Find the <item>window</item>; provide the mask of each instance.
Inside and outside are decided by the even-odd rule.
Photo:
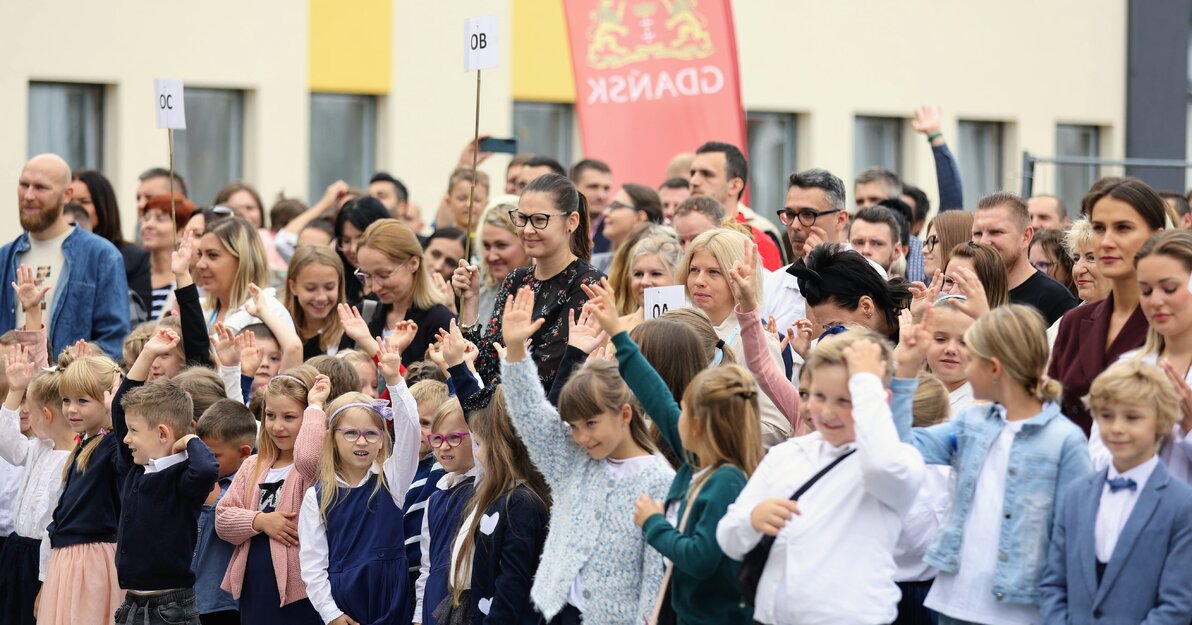
[[[1056,165],[1056,194],[1070,207],[1079,207],[1081,200],[1096,179],[1100,177],[1099,167],[1095,165]],[[1096,158],[1100,156],[1099,135],[1099,128],[1095,126],[1073,125],[1058,125],[1056,136],[1056,150],[1057,156]]]
[[[750,200],[752,207],[758,215],[773,222],[776,211],[784,206],[788,175],[796,169],[796,117],[790,114],[747,112],[747,140],[749,148],[750,178]]]
[[[995,122],[965,121],[961,119],[957,141],[958,157],[964,189],[964,206],[971,210],[975,208],[980,197],[1002,190],[1003,172],[1003,149],[1002,145],[1003,127],[1001,123]]]
[[[902,170],[902,120],[897,118],[869,117],[859,116],[855,118],[854,153],[854,174],[870,167],[882,167],[899,175]]]
[[[48,152],[60,155],[73,169],[90,168],[103,170],[103,85],[33,82],[29,84],[27,140],[29,156]]]
[[[553,158],[566,166],[572,161],[572,139],[574,131],[574,106],[566,104],[516,101],[513,107],[513,124],[515,135],[518,140],[518,150],[522,153],[532,153]]]
[[[311,93],[310,109],[310,186],[308,198],[312,204],[320,198],[328,185],[341,179],[353,186],[364,187],[376,168],[376,98],[372,96],[347,94]]]
[[[243,175],[243,141],[244,99],[242,91],[221,89],[188,88],[184,92],[187,130],[174,130],[174,167],[185,179],[191,199],[198,205],[205,205],[213,200],[221,187],[229,182],[241,179]]]

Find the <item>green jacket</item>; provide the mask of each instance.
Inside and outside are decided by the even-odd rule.
[[[752,609],[741,606],[741,592],[737,577],[740,563],[727,557],[716,541],[716,526],[747,483],[747,476],[736,466],[719,466],[707,477],[693,501],[682,534],[659,513],[647,519],[643,526],[646,542],[674,564],[671,580],[671,604],[681,625],[752,624]],[[637,345],[625,331],[612,338],[621,374],[666,441],[680,458],[687,457],[677,428],[680,408],[663,380],[642,355]],[[687,512],[686,500],[694,469],[685,461],[677,471],[667,496],[667,502],[680,501],[679,519]]]

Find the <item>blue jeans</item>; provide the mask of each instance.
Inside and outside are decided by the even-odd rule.
[[[117,625],[177,625],[183,623],[187,625],[200,625],[199,615],[193,588],[148,595],[127,593],[124,602],[116,612],[114,620]]]

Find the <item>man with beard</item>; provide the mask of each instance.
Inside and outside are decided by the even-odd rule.
[[[18,265],[31,267],[38,287],[45,290],[42,306],[53,356],[80,339],[95,342],[110,355],[120,356],[124,337],[129,333],[129,305],[127,284],[121,253],[109,241],[70,225],[63,217],[64,206],[71,198],[71,169],[61,157],[53,154],[41,154],[28,161],[21,172],[18,185],[19,217],[24,233],[0,249],[3,284],[16,283]],[[0,289],[0,333],[23,326],[25,313],[11,288]]]

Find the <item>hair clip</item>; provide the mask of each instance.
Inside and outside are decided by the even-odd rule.
[[[281,379],[286,379],[291,380],[295,382],[301,386],[304,390],[309,390],[308,384],[296,377],[288,374],[279,374],[273,377],[274,380]]]

